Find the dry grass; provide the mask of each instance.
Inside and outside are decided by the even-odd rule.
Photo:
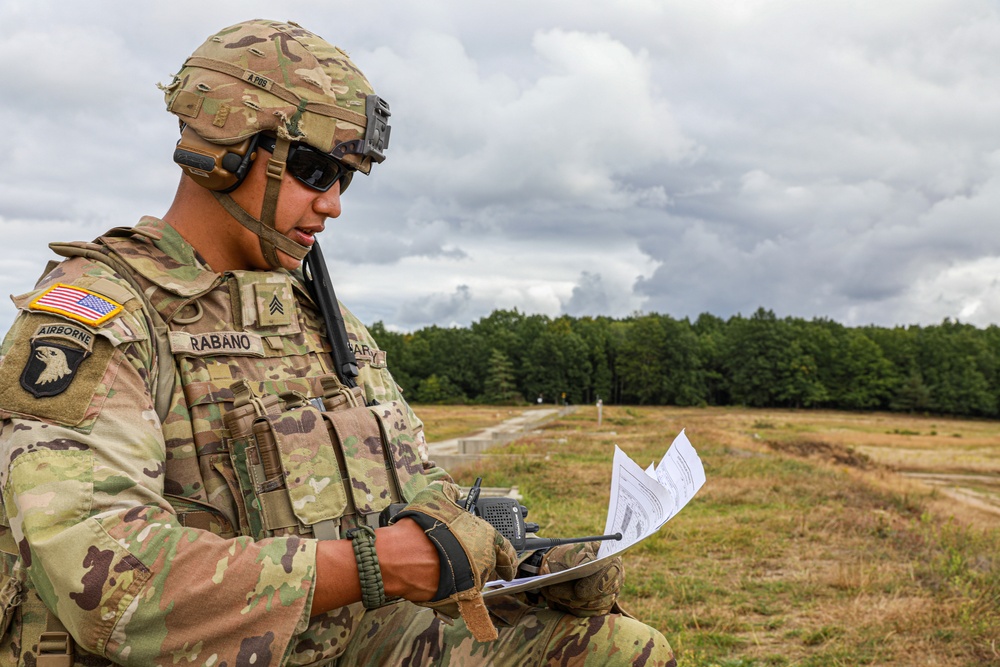
[[[613,446],[616,442],[641,465],[658,460],[674,435],[683,427],[705,462],[708,481],[692,504],[658,533],[627,554],[626,606],[669,637],[683,665],[731,667],[849,665],[1000,665],[1000,517],[951,499],[941,487],[900,476],[901,460],[908,470],[974,472],[992,479],[1000,468],[1000,423],[844,413],[716,409],[634,408],[612,406],[604,408],[604,423],[598,428],[593,407],[548,424],[543,435],[523,439],[496,451],[505,454],[457,475],[464,484],[481,473],[489,486],[517,483],[533,516],[549,537],[588,534],[603,527]],[[446,420],[468,408],[442,408],[436,419]],[[977,492],[988,495],[991,485],[982,483]]]

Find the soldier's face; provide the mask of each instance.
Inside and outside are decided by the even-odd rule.
[[[300,245],[311,247],[315,236],[324,230],[326,218],[337,218],[341,214],[340,186],[339,181],[324,193],[312,189],[286,174],[284,179],[279,197],[275,225],[277,231]],[[302,262],[278,250],[278,257],[284,269],[295,270]]]
[[[312,246],[315,235],[324,230],[326,218],[337,218],[341,214],[340,188],[339,181],[325,192],[320,192],[305,185],[286,172],[282,181],[275,218],[275,230],[302,246]],[[232,195],[234,200],[253,216],[259,218],[262,206],[266,178],[264,166],[267,160],[256,160],[244,183]],[[262,269],[269,268],[260,249],[258,237],[246,229],[246,243],[241,244],[241,250],[249,268]],[[297,269],[302,262],[278,250],[277,254],[283,268],[290,270]]]

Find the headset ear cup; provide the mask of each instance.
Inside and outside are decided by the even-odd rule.
[[[235,146],[228,147],[226,156],[222,160],[223,168],[232,174],[234,181],[232,185],[221,191],[225,193],[230,192],[239,187],[249,172],[251,167],[257,156],[257,145],[260,134],[255,134]],[[235,169],[229,168],[235,165]]]
[[[225,146],[206,141],[187,125],[182,130],[172,158],[191,179],[210,190],[226,193],[236,189],[242,182],[256,156],[256,147],[258,135],[254,135],[235,145]]]
[[[241,166],[244,157],[232,152],[227,152],[220,162],[223,169],[231,173],[236,174]]]

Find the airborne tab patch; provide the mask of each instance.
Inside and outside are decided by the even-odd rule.
[[[44,338],[52,338],[61,339],[82,346],[88,352],[92,351],[95,335],[82,327],[71,324],[60,324],[45,324],[37,328],[35,333],[33,339]]]
[[[110,320],[122,311],[122,305],[104,296],[83,288],[61,284],[56,284],[34,299],[29,305],[29,309],[54,313],[91,326],[96,326]]]

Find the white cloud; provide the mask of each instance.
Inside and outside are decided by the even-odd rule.
[[[567,314],[575,316],[583,316],[595,313],[607,313],[611,311],[613,301],[605,286],[601,275],[584,271],[581,275],[578,284],[573,288],[571,298],[564,304],[563,309]]]
[[[781,314],[826,316],[849,323],[924,323],[959,317],[985,325],[1000,316],[994,280],[1000,240],[992,218],[1000,201],[1000,86],[994,72],[1000,53],[1000,10],[991,0],[829,0],[703,0],[699,2],[531,0],[476,6],[454,0],[402,4],[373,0],[361,11],[341,0],[299,4],[291,18],[346,48],[392,106],[393,135],[387,161],[351,186],[341,219],[329,222],[323,243],[341,295],[365,321],[380,319],[399,328],[470,321],[499,306],[554,315],[594,310],[618,316],[640,309],[683,315],[749,313],[763,305]],[[167,209],[178,175],[169,158],[177,130],[155,87],[211,32],[251,16],[282,18],[263,0],[147,4],[108,0],[82,4],[10,0],[0,5],[0,73],[6,81],[0,120],[8,130],[0,176],[0,226],[7,252],[0,257],[0,285],[9,292],[25,292],[45,261],[49,240],[85,239]],[[13,314],[0,309],[0,327]]]
[[[467,206],[523,207],[527,203],[620,209],[639,204],[665,205],[663,186],[644,188],[624,184],[623,178],[655,165],[677,162],[693,155],[696,147],[675,126],[666,100],[654,93],[648,55],[634,52],[606,35],[552,30],[537,33],[532,42],[537,63],[517,80],[506,74],[483,75],[459,40],[447,35],[420,33],[399,48],[382,48],[371,54],[372,79],[378,78],[398,96],[399,131],[412,137],[395,156],[401,178],[397,188],[407,194],[435,197]]]

